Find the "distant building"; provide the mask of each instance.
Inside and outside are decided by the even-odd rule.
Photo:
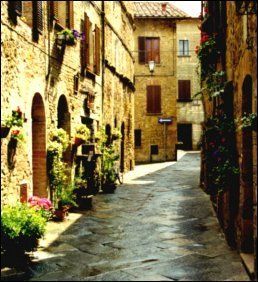
[[[200,138],[200,123],[203,119],[203,114],[201,102],[194,104],[191,99],[195,92],[199,90],[197,75],[195,74],[197,65],[196,55],[194,49],[199,39],[197,26],[198,20],[192,18],[185,13],[169,3],[153,2],[135,2],[135,21],[136,29],[134,33],[135,43],[135,84],[136,88],[135,97],[135,158],[136,162],[148,162],[176,160],[176,149],[178,141],[184,142],[182,148],[190,150],[197,147],[197,144]],[[150,71],[149,67],[152,61],[155,62],[154,71]],[[172,122],[163,123],[164,118]]]

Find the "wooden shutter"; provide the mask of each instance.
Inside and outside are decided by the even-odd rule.
[[[11,20],[16,24],[17,22],[17,16],[21,16],[22,14],[22,1],[8,1],[8,13]]]
[[[153,104],[154,104],[153,113],[161,113],[161,87],[159,86],[153,86],[153,101],[154,99]]]
[[[145,64],[146,60],[146,50],[145,45],[146,41],[145,43],[146,38],[144,37],[138,37],[138,46],[139,62],[141,64]]]
[[[42,5],[42,1],[35,1],[31,2],[33,3],[33,39],[38,41],[39,33],[42,33],[43,29],[43,14]]]
[[[95,60],[94,64],[95,66],[95,73],[99,75],[100,73],[100,30],[96,25],[95,28],[95,58],[94,56]]]
[[[152,99],[153,93],[152,95],[153,91],[153,90],[152,86],[147,86],[147,113],[152,113],[153,103],[153,97]]]
[[[84,20],[81,20],[81,32],[84,33],[84,39],[80,41],[81,47],[80,51],[81,55],[81,71],[83,75],[86,67],[86,57],[85,59],[86,53],[86,41],[85,37],[86,35],[85,24]]]
[[[160,39],[158,38],[153,38],[152,41],[152,60],[156,62],[156,63],[160,63]]]
[[[85,63],[87,67],[90,65],[90,46],[91,48],[90,43],[90,23],[89,18],[86,13],[85,16],[84,26],[85,34]]]
[[[73,1],[67,1],[68,7],[68,13],[69,29],[73,29],[74,27],[74,14]]]
[[[50,1],[50,19],[51,21],[59,19],[58,18],[58,1]]]
[[[189,100],[191,97],[191,87],[190,80],[179,80],[178,83],[178,89],[179,95],[179,99],[184,100]]]

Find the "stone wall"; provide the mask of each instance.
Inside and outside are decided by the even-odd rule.
[[[177,35],[177,45],[179,45],[179,40],[189,40],[189,56],[180,56],[177,53],[177,80],[191,80],[191,97],[193,97],[196,93],[200,91],[200,85],[199,78],[197,74],[197,70],[198,60],[195,51],[195,47],[199,45],[200,39],[200,30],[197,28],[201,21],[198,19],[185,19],[187,20],[178,21],[176,29]],[[177,123],[185,123],[192,124],[192,141],[193,149],[197,149],[201,136],[202,129],[201,128],[201,124],[204,120],[204,114],[202,102],[198,96],[194,101],[186,102],[177,102]]]
[[[1,100],[1,124],[19,105],[26,118],[26,122],[24,123],[25,139],[24,143],[19,144],[15,156],[15,164],[13,168],[9,169],[7,155],[10,136],[1,140],[1,185],[2,203],[10,203],[15,201],[19,198],[20,188],[20,183],[25,181],[28,185],[28,196],[33,195],[33,177],[41,177],[38,175],[33,175],[32,138],[32,104],[33,98],[36,93],[40,94],[44,106],[46,131],[45,138],[47,143],[49,130],[57,127],[57,109],[60,96],[64,95],[67,102],[71,120],[70,119],[71,136],[74,132],[75,126],[81,123],[81,116],[84,116],[83,103],[86,96],[80,91],[76,95],[74,92],[74,77],[80,70],[80,42],[77,42],[76,46],[67,46],[62,57],[55,44],[55,35],[57,31],[55,27],[55,22],[51,22],[47,13],[49,2],[43,0],[43,32],[39,37],[38,43],[32,40],[32,29],[26,22],[26,18],[22,17],[17,17],[17,24],[14,24],[8,16],[8,1],[1,1],[1,38],[2,42],[1,49],[1,87],[2,91]],[[91,116],[95,121],[95,128],[101,121],[102,89],[102,80],[101,76],[96,76],[95,82],[91,79],[80,76],[80,90],[86,89],[95,93],[95,97],[94,111],[91,112]],[[74,1],[74,28],[80,31],[80,27],[81,21],[84,17],[84,11],[88,14],[92,22],[100,27],[101,23],[100,12],[95,6],[86,1]]]
[[[177,91],[176,66],[176,47],[175,43],[176,37],[175,23],[170,19],[143,19],[135,18],[136,29],[134,34],[135,50],[134,48],[135,64],[135,84],[136,88],[135,97],[135,129],[141,129],[141,147],[135,147],[135,157],[137,162],[163,161],[166,160],[175,160],[176,156],[175,146],[177,139],[177,111],[176,107]],[[160,37],[160,64],[156,64],[154,73],[150,74],[149,65],[139,64],[138,57],[138,36],[151,37]],[[161,85],[161,115],[151,115],[147,114],[146,88],[150,85]],[[167,133],[164,133],[164,129],[163,125],[158,123],[158,117],[173,117],[173,121],[171,125],[167,125]],[[151,145],[158,145],[159,151],[158,155],[151,155]]]
[[[125,130],[124,139],[124,150],[122,144],[118,144],[120,151],[123,150],[124,158],[123,165],[125,172],[134,168],[134,150],[133,143],[134,121],[134,91],[133,86],[134,68],[132,52],[134,44],[133,39],[133,20],[132,15],[128,9],[128,5],[126,2],[112,1],[107,1],[104,3],[105,11],[105,63],[104,86],[104,97],[103,120],[103,125],[111,125],[111,130],[115,128],[115,122],[117,127],[120,131],[123,125]]]

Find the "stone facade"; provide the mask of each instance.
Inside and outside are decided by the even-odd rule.
[[[120,149],[120,168],[124,171],[132,170],[134,167],[134,150],[133,143],[134,121],[134,87],[133,83],[134,77],[134,64],[132,51],[134,47],[133,36],[133,17],[131,3],[124,1],[104,1],[105,23],[104,31],[105,37],[105,55],[104,84],[103,125],[108,126],[112,130],[115,128],[120,130],[122,135],[122,139],[119,145]]]
[[[135,158],[137,162],[147,163],[153,161],[175,160],[176,156],[175,146],[177,141],[177,122],[176,95],[177,91],[176,64],[176,27],[175,22],[171,19],[157,19],[135,18],[136,29],[134,34],[135,42],[135,84],[136,88],[135,97],[135,130],[141,130],[141,147],[135,147]],[[150,72],[148,64],[139,64],[138,39],[139,36],[150,37],[160,37],[160,63],[156,64],[153,75]],[[160,85],[161,89],[161,113],[157,114],[147,114],[147,86]],[[166,125],[165,131],[163,125],[158,123],[158,117],[172,117],[173,121],[171,125]],[[151,145],[158,145],[158,155],[151,155]]]
[[[91,127],[93,134],[102,126],[102,121],[104,116],[103,124],[109,122],[112,126],[116,116],[118,127],[124,122],[125,126],[125,165],[126,169],[132,168],[134,164],[133,143],[133,84],[133,61],[128,50],[133,50],[132,43],[132,19],[129,12],[130,6],[116,1],[105,4],[106,8],[113,5],[115,10],[106,10],[106,18],[111,22],[114,33],[107,23],[103,29],[102,5],[101,1],[73,1],[73,6],[69,21],[73,20],[73,28],[80,32],[84,32],[82,24],[86,14],[91,24],[90,39],[91,44],[90,59],[96,58],[96,28],[100,30],[100,68],[98,72],[93,69],[82,70],[81,43],[79,39],[74,47],[66,45],[61,51],[56,45],[56,33],[64,28],[51,15],[51,3],[56,1],[39,1],[42,5],[42,31],[35,36],[35,19],[32,12],[33,7],[28,5],[27,1],[15,1],[23,3],[21,15],[10,16],[9,1],[1,1],[1,88],[2,92],[1,99],[1,126],[18,106],[25,115],[25,121],[23,127],[25,134],[25,139],[24,143],[19,142],[11,164],[10,163],[10,134],[5,138],[1,138],[1,186],[2,204],[13,203],[19,200],[22,186],[27,187],[27,198],[31,195],[50,196],[47,174],[46,159],[47,146],[50,130],[59,127],[63,128],[72,139],[77,125],[83,123]],[[121,39],[124,29],[129,31],[124,36],[123,40],[118,40],[116,52],[119,52],[119,57],[114,57],[116,34]],[[105,59],[112,68],[102,68]],[[89,107],[89,96],[94,98],[94,104]],[[108,102],[111,96],[113,113],[109,116],[111,104]],[[102,51],[105,44],[107,52],[105,58]],[[112,17],[119,10],[121,16]],[[68,153],[67,160],[72,169]],[[103,96],[107,102],[103,104]],[[112,66],[117,68],[114,73]],[[115,41],[110,44],[110,38]],[[105,42],[102,38],[105,33]],[[112,87],[112,97],[110,91]]]
[[[189,56],[181,56],[178,51],[177,62],[177,80],[190,80],[190,92],[192,97],[200,91],[200,86],[199,77],[197,73],[198,60],[195,51],[195,47],[199,44],[200,38],[200,30],[197,28],[200,23],[200,19],[193,19],[188,19],[177,22],[177,26],[176,30],[177,36],[177,45],[179,45],[179,40],[188,40],[189,44]],[[201,136],[202,129],[201,124],[204,120],[204,114],[202,101],[197,97],[192,100],[188,101],[183,101],[177,100],[177,120],[178,124],[187,124],[192,125],[192,149],[199,149],[199,144]]]
[[[257,113],[257,16],[255,12],[257,8],[255,1],[250,1],[249,5],[254,4],[252,12],[247,16],[243,5],[239,11],[237,5],[243,3],[242,1],[227,1],[223,5],[223,1],[218,1],[221,11],[220,15],[225,15],[221,20],[214,13],[213,7],[210,1],[204,1],[210,16],[214,18],[212,23],[209,19],[202,25],[206,26],[205,30],[212,31],[216,25],[220,27],[219,32],[225,45],[225,49],[222,49],[220,60],[217,64],[217,70],[225,70],[227,82],[225,92],[230,102],[226,109],[232,112],[235,120],[240,120],[244,115],[244,113]],[[230,244],[236,247],[239,251],[243,260],[252,276],[257,278],[257,270],[256,266],[257,262],[257,156],[257,130],[243,129],[237,128],[235,141],[233,135],[231,138],[231,148],[236,147],[236,161],[239,167],[240,172],[238,180],[234,185],[232,181],[232,189],[213,199],[218,216]],[[216,112],[216,107],[221,101],[219,97],[210,101],[205,98],[205,114],[206,118],[212,115]],[[205,155],[202,161],[202,174],[201,179],[204,180],[205,186],[208,187],[210,182],[206,178],[208,170],[205,163]]]

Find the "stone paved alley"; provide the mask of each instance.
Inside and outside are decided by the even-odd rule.
[[[49,223],[46,238],[40,242],[41,247],[35,254],[35,263],[31,269],[33,281],[56,281],[60,280],[107,281],[138,280],[149,281],[197,280],[202,281],[249,280],[243,267],[238,254],[234,251],[230,250],[225,241],[213,212],[208,196],[198,187],[200,161],[198,153],[188,153],[178,162],[139,166],[135,169],[145,171],[145,174],[135,179],[130,179],[120,186],[114,194],[105,195],[101,193],[94,198],[94,210],[81,213],[71,213],[65,223]]]

